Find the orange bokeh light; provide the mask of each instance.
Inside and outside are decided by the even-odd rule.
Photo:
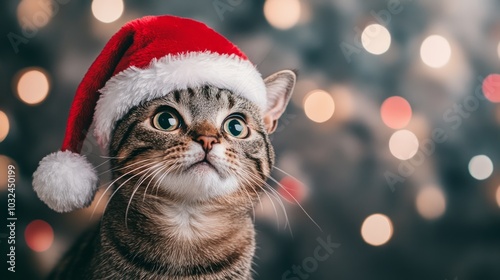
[[[36,252],[42,252],[48,250],[52,245],[54,238],[54,233],[52,227],[46,222],[42,220],[34,220],[28,224],[24,232],[26,243],[30,249]]]
[[[500,207],[500,185],[499,185],[496,192],[496,200],[499,207]]]
[[[304,100],[304,110],[307,117],[313,121],[318,123],[322,123],[327,121],[333,116],[335,109],[335,103],[332,97],[329,93],[322,90],[313,90],[312,92],[308,93]]]
[[[393,129],[399,129],[403,128],[408,125],[411,119],[412,115],[412,110],[409,102],[405,99],[399,96],[393,96],[386,99],[383,103],[381,107],[381,117],[384,124]]]

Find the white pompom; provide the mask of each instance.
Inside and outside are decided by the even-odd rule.
[[[97,183],[98,177],[93,166],[88,162],[84,156],[68,151],[60,151],[51,154],[45,157],[41,160],[37,169],[33,175],[33,187],[39,198],[44,202],[52,209],[58,212],[68,212],[77,209],[89,206],[94,197],[98,187]]]

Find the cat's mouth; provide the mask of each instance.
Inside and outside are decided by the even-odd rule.
[[[212,170],[218,173],[219,175],[219,172],[217,168],[205,157],[205,158],[191,165],[188,169],[193,169],[197,171]]]

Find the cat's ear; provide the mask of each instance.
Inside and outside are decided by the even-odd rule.
[[[264,80],[266,86],[267,98],[267,107],[264,116],[264,122],[267,132],[271,133],[275,131],[277,127],[278,120],[285,110],[294,88],[296,81],[296,72],[289,70],[282,70],[271,75]]]

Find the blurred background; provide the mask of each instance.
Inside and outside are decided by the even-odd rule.
[[[264,195],[255,210],[258,246],[254,266],[256,279],[500,279],[500,0],[469,1],[325,0],[196,0],[191,1],[53,0],[0,1],[0,193],[0,213],[1,279],[41,279],[46,275],[83,229],[95,223],[104,210],[105,202],[70,214],[58,214],[45,207],[32,190],[31,177],[40,159],[59,148],[62,142],[68,111],[77,85],[106,42],[125,22],[146,15],[172,14],[203,21],[238,45],[265,76],[285,68],[299,69],[300,75],[292,101],[272,138],[277,154],[277,168],[269,182],[282,198],[283,206],[276,197]],[[16,178],[16,274],[8,272],[6,262],[9,247],[7,170],[9,165],[15,166]],[[82,151],[103,173],[108,165],[91,136]],[[110,182],[107,173],[100,176],[104,188]]]

